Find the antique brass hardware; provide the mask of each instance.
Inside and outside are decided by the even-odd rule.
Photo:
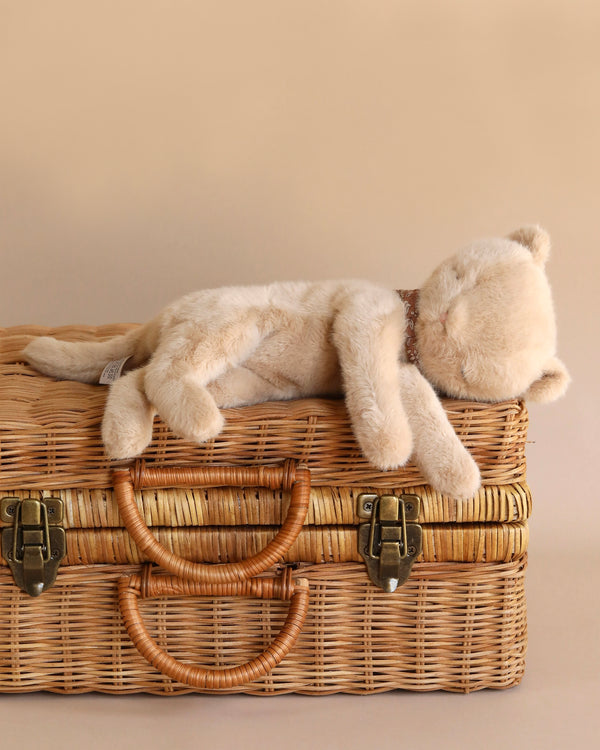
[[[3,523],[11,525],[2,530],[2,554],[11,569],[16,584],[31,596],[37,597],[54,583],[60,563],[66,553],[66,542],[65,531],[61,526],[63,515],[63,502],[57,498],[26,498],[22,500],[11,497],[4,497],[0,503],[0,518]]]
[[[358,536],[359,550],[366,563],[371,581],[390,593],[407,580],[416,557],[420,554],[422,547],[422,528],[417,523],[421,499],[415,495],[381,495],[362,493],[357,500],[359,517],[371,519],[369,523],[360,524]]]

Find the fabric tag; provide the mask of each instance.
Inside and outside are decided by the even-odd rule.
[[[111,384],[120,378],[124,365],[131,357],[131,355],[127,357],[109,362],[105,367],[100,377],[99,382],[101,384]]]

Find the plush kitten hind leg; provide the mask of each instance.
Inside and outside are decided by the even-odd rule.
[[[156,411],[146,396],[144,388],[144,379],[146,368],[140,368],[126,374],[111,385],[105,408],[102,424],[102,437],[106,453],[110,458],[119,459],[139,455],[152,440],[153,422]]]
[[[205,319],[199,327],[196,322],[185,321],[171,328],[168,338],[160,342],[145,372],[144,384],[147,397],[175,434],[187,440],[200,443],[215,437],[223,428],[224,420],[216,402],[208,389],[209,384],[246,359],[259,345],[262,334],[251,311],[243,310],[223,322],[217,315]]]

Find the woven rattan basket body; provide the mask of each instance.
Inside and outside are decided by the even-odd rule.
[[[524,580],[530,496],[525,477],[526,409],[518,400],[493,405],[445,401],[450,421],[481,467],[483,487],[473,499],[459,502],[433,492],[413,464],[391,474],[378,472],[360,456],[342,402],[314,399],[227,410],[225,432],[209,444],[197,446],[178,440],[157,419],[153,441],[140,461],[111,464],[103,454],[99,429],[107,388],[48,379],[24,365],[19,355],[32,335],[50,334],[72,340],[107,338],[125,330],[126,326],[53,330],[23,327],[4,330],[0,336],[0,497],[62,500],[66,552],[53,586],[34,599],[16,586],[5,555],[0,561],[0,691],[111,692],[222,692],[327,694],[335,691],[364,693],[395,689],[469,691],[486,687],[509,688],[522,678],[526,643]],[[358,539],[360,496],[419,496],[418,522],[423,542],[407,581],[389,594],[370,581]],[[132,507],[126,511],[123,496],[129,493]],[[157,542],[138,538],[138,528]]]

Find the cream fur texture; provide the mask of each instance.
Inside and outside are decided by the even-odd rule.
[[[565,392],[570,377],[556,354],[556,326],[551,294],[544,268],[551,247],[547,233],[538,227],[523,227],[508,237],[476,241],[439,266],[422,287],[415,335],[421,367],[408,363],[405,352],[405,309],[396,292],[364,281],[333,281],[318,283],[281,283],[260,287],[236,287],[199,291],[178,300],[145,325],[121,337],[102,343],[66,343],[45,336],[34,340],[25,348],[25,358],[38,370],[51,376],[97,383],[106,363],[129,355],[128,372],[111,386],[101,431],[108,456],[124,459],[140,454],[151,440],[154,415],[158,413],[178,437],[200,443],[216,437],[225,424],[219,408],[312,396],[344,396],[355,435],[367,459],[383,471],[401,466],[412,456],[431,486],[452,497],[470,497],[480,486],[479,468],[453,431],[437,395],[494,402],[515,397],[551,402]]]

